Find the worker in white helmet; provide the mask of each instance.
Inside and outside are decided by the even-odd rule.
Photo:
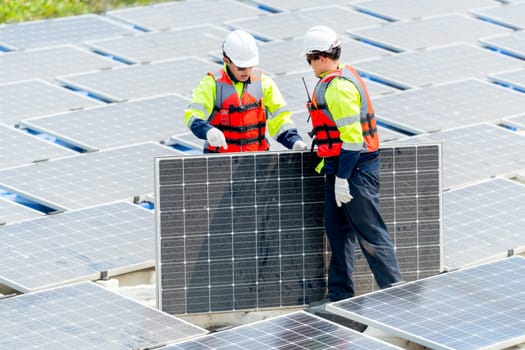
[[[254,68],[259,62],[258,48],[255,40],[252,35],[242,30],[235,30],[228,35],[224,41],[222,46],[224,66],[217,73],[210,73],[204,78],[193,92],[192,100],[185,112],[185,122],[189,129],[199,138],[206,140],[204,152],[231,152],[264,151],[268,150],[270,146],[266,137],[267,127],[269,136],[273,138],[289,149],[298,150],[306,150],[307,146],[302,139],[294,125],[289,111],[281,94],[274,81],[258,69]]]
[[[317,154],[322,160],[317,169],[321,174],[325,174],[325,201],[324,214],[325,230],[332,252],[328,275],[328,296],[320,303],[336,301],[354,296],[355,290],[353,279],[355,243],[357,239],[379,287],[385,288],[402,281],[398,261],[391,238],[380,212],[380,179],[379,138],[374,111],[365,83],[353,68],[340,62],[341,50],[341,41],[333,30],[325,26],[315,26],[306,32],[304,39],[304,54],[315,75],[319,80],[314,89],[308,107],[313,127],[314,141],[317,147]]]

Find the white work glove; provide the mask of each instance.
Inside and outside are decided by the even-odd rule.
[[[307,150],[308,148],[306,144],[306,143],[301,140],[297,140],[293,145],[293,150],[298,150],[302,151],[303,150]]]
[[[225,149],[229,148],[228,147],[226,142],[225,137],[222,131],[216,128],[212,128],[207,132],[206,137],[208,142],[210,146],[215,147],[222,147]]]
[[[335,183],[334,190],[336,203],[338,207],[341,207],[343,203],[344,204],[349,203],[352,199],[353,198],[349,190],[349,184],[347,179],[344,179],[336,176],[335,179]]]

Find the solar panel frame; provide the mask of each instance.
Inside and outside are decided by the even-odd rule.
[[[23,131],[0,123],[0,144],[2,151],[0,154],[0,170],[18,166],[30,164],[36,162],[45,161],[49,159],[66,157],[78,154],[73,151],[29,134]]]
[[[196,57],[185,56],[173,59],[144,64],[132,65],[116,69],[86,73],[60,76],[56,79],[66,86],[88,92],[103,99],[114,102],[122,102],[133,99],[166,94],[174,92],[183,96],[191,97],[193,90],[209,71],[217,71],[221,66],[215,63]]]
[[[497,261],[443,274],[334,303],[328,304],[326,309],[338,315],[358,321],[432,349],[446,350],[455,349],[459,350],[476,349],[502,349],[525,341],[525,322],[520,315],[523,306],[522,284],[525,279],[525,258],[519,255]]]
[[[89,152],[150,141],[157,142],[167,139],[172,134],[188,130],[183,119],[184,110],[190,102],[189,98],[173,94],[131,100],[126,102],[110,104],[83,110],[43,116],[20,121],[19,127],[47,134]]]
[[[0,349],[6,350],[15,348],[36,349],[46,348],[64,350],[73,348],[80,349],[143,349],[157,347],[168,342],[193,338],[207,333],[206,330],[137,302],[91,282],[85,282],[17,296],[3,300],[0,304],[0,312],[2,320]]]
[[[59,46],[33,49],[21,51],[16,51],[4,53],[0,55],[0,83],[12,82],[21,80],[38,79],[49,81],[54,81],[57,76],[61,75],[77,73],[89,71],[109,69],[113,67],[124,66],[121,63],[96,54],[85,49],[71,45]]]
[[[314,153],[285,151],[279,152],[172,157],[156,158],[155,190],[157,222],[157,301],[162,310],[174,314],[190,314],[206,312],[253,310],[275,307],[304,305],[323,297],[326,278],[324,265],[330,255],[323,234],[322,215],[323,199],[316,199],[324,190],[323,177],[313,172],[317,160]],[[420,147],[382,148],[382,205],[384,218],[396,247],[403,276],[409,281],[442,272],[441,250],[440,145]],[[354,275],[359,294],[374,289],[374,279],[359,248],[356,252],[356,267]],[[294,203],[294,190],[302,200],[298,203]],[[311,279],[315,275],[314,284],[301,285]],[[304,242],[304,251],[296,251],[303,245],[291,242]],[[270,266],[275,273],[269,275],[267,270]],[[302,265],[293,259],[305,260]],[[255,207],[248,204],[257,199]],[[203,179],[202,174],[214,174]],[[263,204],[269,199],[273,205]],[[255,173],[259,174],[255,182]]]
[[[219,350],[234,349],[308,349],[346,348],[350,347],[357,350],[374,349],[400,349],[400,348],[362,333],[357,332],[333,322],[303,311],[298,311],[230,329],[213,333],[187,341],[175,343],[162,349],[166,350],[213,349]]]
[[[480,183],[454,189],[443,193],[443,205],[444,209],[443,246],[445,270],[452,270],[475,265],[485,261],[491,261],[508,256],[509,252],[519,254],[525,251],[525,239],[523,239],[522,230],[525,224],[525,219],[522,214],[525,210],[525,186],[516,181],[504,178],[498,177]]]
[[[153,212],[129,202],[117,202],[110,204],[83,209],[7,224],[0,227],[0,235],[2,242],[0,261],[0,283],[22,293],[27,293],[81,281],[96,280],[100,278],[102,272],[106,272],[109,277],[153,267],[155,262],[155,251],[154,234],[155,218]]]
[[[380,96],[373,99],[376,116],[380,122],[397,129],[406,131],[406,133],[419,134],[444,130],[480,122],[491,122],[496,123],[507,117],[523,114],[521,105],[525,104],[525,95],[516,91],[504,88],[480,79],[466,79],[457,81],[451,81],[426,87],[407,90],[395,94]],[[435,103],[438,99],[441,103]]]
[[[158,32],[150,32],[142,33],[132,36],[86,41],[85,44],[97,52],[113,56],[131,63],[141,63],[171,59],[176,57],[191,56],[196,56],[205,59],[209,57],[209,52],[220,48],[222,43],[229,32],[227,29],[219,27],[215,25],[206,24],[202,25],[180,28]]]
[[[463,79],[474,78],[485,79],[487,74],[495,73],[508,70],[521,68],[522,64],[519,60],[485,49],[469,44],[454,44],[430,48],[426,50],[405,52],[379,59],[374,59],[355,62],[354,66],[361,74],[401,89],[408,89]]]
[[[194,0],[190,1],[181,1],[155,4],[148,6],[142,6],[131,8],[114,10],[106,12],[107,16],[135,26],[144,30],[151,31],[157,31],[175,28],[179,28],[199,24],[208,24],[221,25],[227,20],[231,18],[247,17],[267,14],[267,12],[254,6],[241,2],[230,0],[213,1],[213,0]]]
[[[323,7],[305,8],[297,11],[289,12],[284,12],[262,16],[252,17],[245,17],[242,19],[235,19],[223,22],[227,26],[236,29],[242,29],[250,33],[255,37],[263,41],[283,40],[292,38],[303,37],[307,30],[316,25],[325,25],[329,26],[336,32],[343,37],[346,30],[363,26],[367,26],[384,23],[385,21],[376,17],[368,16],[362,13],[355,11],[348,7],[333,5],[321,6]],[[323,17],[331,20],[320,21]],[[286,28],[285,32],[282,28]]]
[[[431,47],[463,42],[473,44],[478,44],[479,38],[485,36],[510,33],[511,29],[493,25],[483,21],[478,20],[464,14],[456,13],[451,13],[389,23],[387,25],[364,28],[348,31],[347,32],[351,37],[399,52],[403,51],[418,50]]]
[[[40,79],[32,79],[34,80],[19,81],[8,83],[0,84],[0,105],[2,105],[2,110],[0,110],[0,123],[5,123],[9,125],[15,125],[22,119],[48,114],[92,107],[103,104],[99,101],[85,96]],[[26,103],[29,99],[33,103]]]
[[[82,154],[8,169],[0,170],[0,186],[11,192],[59,211],[82,208],[122,200],[130,200],[153,192],[153,173],[151,169],[154,157],[166,155],[180,155],[184,153],[174,149],[150,142],[138,144],[96,152]]]
[[[94,14],[83,14],[85,15],[69,16],[49,19],[29,21],[13,24],[5,24],[0,27],[0,38],[18,51],[19,50],[68,44],[75,44],[81,46],[84,41],[108,36],[129,35],[138,32],[130,27],[118,22],[112,20],[107,17]]]

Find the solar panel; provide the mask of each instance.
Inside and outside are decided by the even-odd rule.
[[[516,89],[521,91],[525,91],[525,69],[518,70],[510,71],[497,74],[489,74],[488,79],[493,82]]]
[[[11,52],[0,54],[0,83],[40,78],[48,81],[52,81],[59,75],[112,68],[123,65],[116,61],[101,56],[75,46],[66,45],[54,47],[33,49],[25,51]]]
[[[141,349],[152,348],[164,343],[192,338],[207,333],[204,329],[197,327],[179,319],[138,303],[91,282],[85,282],[64,287],[22,295],[0,301],[0,312],[2,320],[0,349],[40,349],[44,348],[61,350],[72,349]]]
[[[382,17],[394,21],[403,20],[427,16],[437,15],[449,13],[468,13],[469,10],[475,8],[494,5],[494,2],[490,0],[463,0],[460,2],[453,0],[427,1],[423,0],[370,0],[366,1],[352,2],[352,6],[366,13]]]
[[[398,347],[355,331],[302,311],[292,313],[253,323],[228,330],[213,333],[191,340],[177,343],[163,348],[163,350],[215,349],[219,350],[242,349],[323,349],[350,348],[358,350],[383,349],[400,349]]]
[[[382,58],[357,62],[353,65],[359,72],[382,82],[401,88],[410,88],[469,78],[486,79],[486,74],[521,68],[522,64],[519,60],[468,44],[456,44],[420,51],[403,52],[396,55]]]
[[[489,37],[481,38],[480,43],[485,46],[492,49],[501,51],[502,52],[525,60],[525,31],[518,31],[511,34]]]
[[[476,9],[471,11],[474,15],[486,20],[517,30],[525,29],[525,3],[513,3],[503,6],[495,6],[484,8]]]
[[[509,29],[472,18],[468,16],[459,14],[447,14],[443,15],[414,19],[414,20],[394,22],[387,25],[353,30],[349,32],[350,35],[360,40],[374,44],[380,47],[385,47],[397,51],[405,51],[426,48],[454,43],[466,42],[464,43],[478,44],[479,37],[498,34],[509,33]]]
[[[237,1],[229,0],[214,1],[214,0],[194,0],[190,1],[179,1],[168,3],[157,4],[150,6],[113,10],[106,13],[110,18],[114,18],[147,30],[164,30],[170,28],[179,28],[201,24],[208,24],[221,25],[224,21],[234,18],[242,18],[264,14],[267,12],[257,8]]]
[[[181,58],[145,64],[132,65],[121,68],[96,72],[57,77],[58,81],[69,87],[89,92],[99,97],[110,101],[121,102],[126,100],[166,94],[175,92],[183,96],[191,97],[192,91],[209,71],[213,72],[219,69],[220,65],[199,58],[186,56]]]
[[[185,56],[195,56],[207,59],[209,51],[220,49],[222,43],[229,32],[225,29],[212,25],[201,25],[185,28],[159,32],[151,32],[130,36],[115,38],[111,38],[93,41],[89,41],[84,43],[97,52],[111,55],[132,63],[148,62],[168,59]]]
[[[275,76],[285,74],[291,74],[299,72],[308,72],[305,74],[313,75],[310,67],[301,55],[303,48],[303,38],[294,38],[286,40],[278,40],[260,44],[259,49],[260,62],[258,67],[270,75]],[[352,60],[357,60],[382,56],[390,55],[391,53],[385,50],[342,37],[342,62],[347,57],[351,57]],[[222,61],[222,51],[215,51],[212,54],[216,61]]]
[[[450,269],[460,268],[477,263],[484,260],[506,257],[510,251],[517,253],[525,250],[525,239],[523,235],[525,203],[525,186],[517,182],[502,178],[497,178],[477,184],[448,191],[443,194],[444,214],[443,242],[444,260],[445,266]]]
[[[312,152],[276,152],[156,158],[156,213],[158,218],[157,237],[157,282],[158,304],[162,310],[174,314],[226,311],[302,305],[323,298],[326,283],[325,260],[329,254],[323,240],[323,227],[324,177],[314,172],[318,159]],[[441,269],[440,244],[440,192],[439,179],[440,165],[439,146],[382,148],[382,208],[385,221],[393,237],[404,279],[411,280],[438,273]],[[359,294],[374,289],[374,282],[363,254],[357,251],[355,277]]]
[[[42,213],[11,201],[8,199],[0,197],[0,225],[6,224],[33,218],[39,217],[43,215]]]
[[[132,271],[153,267],[155,258],[154,235],[154,216],[151,211],[126,202],[118,202],[112,204],[67,212],[0,226],[0,236],[2,243],[0,259],[0,283],[18,291],[25,293],[78,281],[99,279],[101,272],[105,271],[110,275],[116,275]]]
[[[521,133],[525,127],[525,113],[524,115],[513,117],[505,118],[502,120],[502,124],[512,126],[510,127],[517,128]]]
[[[12,192],[58,210],[77,209],[135,197],[153,193],[153,158],[166,155],[178,155],[183,154],[171,148],[149,142],[140,144],[97,152],[82,154],[35,164],[2,170],[0,172],[0,186]]]
[[[525,261],[523,257],[516,256],[494,262],[440,275],[338,302],[327,306],[327,310],[372,326],[391,334],[396,335],[432,349],[502,349],[518,344],[525,338],[525,320],[522,316],[525,305],[523,297],[523,281],[525,281]]]
[[[92,14],[73,16],[42,20],[25,22],[0,26],[0,38],[11,46],[17,49],[25,49],[66,44],[81,44],[83,41],[98,38],[131,34],[135,31],[105,17]]]
[[[394,94],[377,97],[373,101],[378,119],[383,123],[408,132],[417,134],[427,132],[433,132],[480,122],[497,122],[504,118],[522,114],[525,103],[525,94],[514,91],[481,80],[469,79],[454,82],[450,82],[422,88],[407,90]],[[440,103],[436,103],[439,99]]]
[[[24,120],[20,122],[20,127],[48,134],[88,151],[99,150],[128,145],[140,142],[164,140],[173,134],[188,130],[183,121],[184,110],[190,99],[171,94],[167,95],[106,105],[100,107]]]
[[[263,16],[253,17],[236,17],[236,19],[225,22],[225,25],[239,29],[243,29],[253,34],[256,38],[260,38],[266,41],[281,39],[287,39],[304,36],[305,32],[310,28],[317,25],[327,25],[342,36],[348,29],[380,24],[385,22],[381,19],[366,15],[343,6],[330,5],[320,7],[303,9],[291,12],[285,12]]]
[[[306,9],[312,7],[319,7],[319,1],[313,0],[288,0],[285,2],[277,0],[258,0],[260,1],[251,0],[254,2],[260,7],[264,9],[268,9],[272,12],[282,12],[299,10]],[[347,6],[349,1],[344,0],[336,0],[329,3],[334,5]]]
[[[510,176],[525,168],[525,161],[522,156],[525,149],[525,136],[487,122],[478,124],[461,127],[428,134],[424,134],[393,141],[394,145],[407,144],[420,144],[441,142],[443,146],[443,189],[449,189],[461,185],[466,185],[500,175]]]
[[[2,105],[0,112],[0,122],[13,125],[22,119],[48,114],[80,109],[93,106],[100,105],[99,101],[87,97],[83,95],[73,93],[72,91],[41,80],[28,80],[19,82],[7,83],[0,85],[0,105]],[[26,102],[31,100],[31,104]]]
[[[76,152],[46,141],[17,129],[1,124],[0,125],[0,144],[2,152],[0,152],[0,169],[5,169],[16,166],[29,164],[35,162],[46,160],[52,158],[57,158],[69,156],[76,154]]]

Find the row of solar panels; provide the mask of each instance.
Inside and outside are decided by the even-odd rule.
[[[155,216],[145,209],[121,201],[152,192],[151,157],[198,152],[202,143],[188,134],[182,122],[182,112],[194,87],[206,71],[217,69],[218,49],[227,29],[244,28],[261,39],[261,67],[273,75],[293,111],[299,128],[307,140],[306,97],[301,77],[306,77],[310,92],[315,80],[300,56],[301,36],[308,27],[318,23],[318,17],[333,18],[330,23],[343,37],[347,57],[370,80],[369,86],[382,123],[380,134],[384,141],[400,139],[407,135],[424,133],[403,142],[443,143],[443,188],[454,188],[443,194],[445,266],[456,267],[471,264],[478,258],[505,253],[510,246],[519,252],[524,186],[504,178],[488,179],[494,175],[521,176],[523,139],[520,135],[494,126],[500,122],[518,129],[524,126],[519,106],[523,101],[523,35],[511,29],[523,29],[523,6],[516,0],[505,6],[495,1],[421,1],[415,5],[406,1],[359,1],[314,9],[298,8],[318,6],[318,2],[301,1],[244,3],[202,0],[177,2],[111,12],[104,16],[84,16],[0,27],[0,46],[13,51],[0,55],[0,100],[7,108],[0,111],[1,135],[6,165],[0,172],[0,187],[7,192],[0,200],[1,213],[8,213],[2,230],[8,239],[3,280],[25,292],[76,281],[97,279],[101,271],[117,274],[154,265],[154,255],[152,231]],[[62,214],[27,220],[44,214],[9,200],[14,197],[34,201]],[[323,331],[303,341],[312,345],[327,344],[317,338],[332,338]],[[78,338],[78,328],[63,326],[58,331]],[[154,144],[167,139],[177,150]],[[228,348],[235,347],[219,335],[217,342]],[[272,330],[263,337],[271,340],[280,330]],[[466,44],[447,45],[450,37]],[[58,144],[44,142],[32,134],[38,134]],[[237,18],[245,11],[246,20],[231,19],[233,12]],[[17,123],[31,134],[12,128]],[[27,343],[27,339],[16,339],[13,344]],[[92,337],[88,342],[102,342],[100,337]],[[502,212],[511,214],[512,219],[500,217]],[[484,122],[471,129],[464,125]],[[489,83],[511,86],[515,91]],[[375,343],[363,348],[381,348]],[[479,212],[487,213],[479,223]],[[81,155],[77,152],[100,151]],[[35,269],[41,262],[45,269]],[[480,47],[489,47],[498,53]]]

